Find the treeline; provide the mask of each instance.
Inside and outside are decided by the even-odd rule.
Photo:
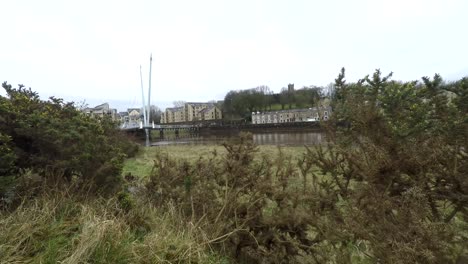
[[[223,105],[224,117],[229,119],[238,118],[242,118],[249,119],[252,112],[257,111],[283,110],[286,109],[312,107],[316,105],[319,100],[328,94],[327,89],[323,87],[310,86],[295,90],[294,88],[294,84],[289,84],[287,88],[283,87],[280,93],[273,93],[268,86],[260,86],[255,88],[243,90],[231,91],[226,94]]]

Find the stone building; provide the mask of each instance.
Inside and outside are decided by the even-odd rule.
[[[184,104],[184,106],[171,108],[167,108],[161,115],[161,123],[168,123],[191,122],[196,121],[211,120],[222,119],[222,113],[220,109],[213,103],[205,103],[189,102]]]
[[[265,124],[278,123],[301,122],[313,122],[322,120],[326,120],[329,118],[331,111],[331,107],[316,107],[305,109],[298,109],[282,110],[266,112],[252,112],[252,124]]]
[[[88,107],[82,110],[85,114],[95,117],[100,117],[109,116],[114,120],[116,120],[117,116],[117,110],[110,107],[108,103],[104,103],[94,107]]]
[[[117,114],[118,118],[118,119],[120,122],[121,123],[125,123],[129,121],[129,115],[127,111],[123,111],[125,112],[120,112]]]
[[[197,118],[200,120],[214,120],[221,119],[222,113],[220,109],[214,105],[212,105],[205,108],[198,112],[198,114]]]
[[[139,108],[128,108],[127,110],[128,114],[128,118],[129,122],[136,123],[138,123],[143,120],[142,116],[143,114],[141,109]]]
[[[166,111],[161,114],[161,123],[174,123],[185,122],[185,112],[184,107],[175,107],[173,108],[166,108]]]
[[[187,103],[184,105],[185,117],[185,121],[189,121],[187,122],[193,121],[197,121],[202,120],[200,112],[205,109],[212,106],[214,104],[208,103],[197,103],[191,102],[193,103]]]

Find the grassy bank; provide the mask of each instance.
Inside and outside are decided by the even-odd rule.
[[[214,151],[222,155],[226,153],[226,149],[221,145],[192,145],[183,144],[179,145],[173,145],[142,148],[136,156],[125,161],[123,171],[123,175],[130,173],[135,176],[140,177],[147,177],[150,173],[154,163],[155,156],[162,153],[168,154],[172,158],[194,162],[200,158],[208,158]],[[300,158],[306,150],[306,148],[302,146],[293,146],[281,147],[266,145],[258,146],[258,155],[254,158],[259,159],[263,157],[268,157],[272,159],[278,155],[280,151],[287,156],[295,160]]]
[[[165,139],[174,139],[180,137],[186,137],[190,135],[190,131],[184,129],[180,129],[179,131],[178,129],[178,136],[175,131],[176,130],[165,130],[163,135]],[[159,130],[151,130],[151,136],[153,139],[157,139],[160,138],[160,134]]]

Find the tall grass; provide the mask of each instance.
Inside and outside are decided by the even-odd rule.
[[[108,199],[102,198],[92,198],[75,195],[69,195],[65,191],[49,190],[33,200],[25,201],[12,212],[3,211],[0,215],[0,263],[156,263],[222,263],[228,261],[212,251],[203,240],[207,236],[190,224],[182,221],[176,208],[168,204],[163,211],[142,200],[132,199],[130,207],[120,196]]]

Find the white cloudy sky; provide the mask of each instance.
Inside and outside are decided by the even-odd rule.
[[[455,79],[468,74],[468,0],[332,0],[326,1],[304,0],[240,0],[224,1],[220,0],[154,1],[147,0],[111,1],[83,0],[79,1],[19,0],[2,0],[0,4],[0,80],[15,84],[21,83],[36,90],[44,97],[54,95],[77,101],[85,99],[92,103],[110,101],[120,105],[137,106],[141,100],[139,66],[143,66],[144,84],[148,88],[149,54],[153,54],[153,83],[152,100],[164,108],[174,100],[199,101],[222,99],[228,91],[266,85],[276,92],[289,83],[295,83],[296,88],[308,85],[325,85],[333,81],[342,65],[347,68],[348,80],[356,80],[378,68],[385,72],[395,71],[395,79],[410,80],[437,73],[448,79]]]

